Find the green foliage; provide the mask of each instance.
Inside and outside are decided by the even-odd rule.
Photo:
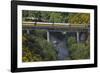
[[[23,62],[27,62],[32,60],[32,54],[30,50],[27,49],[29,48],[23,48],[22,51],[23,51],[23,55],[22,60]]]
[[[74,59],[88,59],[89,57],[89,48],[87,48],[87,45],[86,47],[84,43],[79,43],[77,44],[72,44],[72,46],[70,48],[71,58]]]
[[[49,22],[50,14],[52,12],[45,11],[41,11],[41,18],[48,22]]]
[[[23,20],[25,20],[25,17],[31,17],[36,18],[40,20],[43,20],[47,22],[58,23],[64,23],[77,24],[87,24],[85,25],[90,24],[90,14],[88,13],[75,13],[61,12],[56,12],[42,11],[31,11],[23,10],[22,14],[23,16]]]
[[[27,10],[23,10],[22,13],[23,18],[24,17],[28,17],[29,16],[29,12]]]
[[[72,37],[68,38],[68,42],[67,40],[68,44],[68,47],[72,46],[72,44],[76,43],[76,41],[75,37]]]
[[[90,24],[90,14],[88,13],[69,13],[68,18],[67,16],[68,22],[68,23],[75,24]]]
[[[70,53],[70,55],[71,59],[75,60],[82,59],[86,59],[90,58],[90,46],[89,42],[85,43],[87,42],[83,43],[77,43],[74,37],[70,37],[68,40],[68,45]]]
[[[55,23],[59,22],[62,22],[62,18],[63,18],[61,14],[62,13],[57,13],[53,12],[50,14],[50,18],[49,21],[54,23],[57,22]]]
[[[33,30],[32,32],[34,33],[30,35],[28,35],[25,33],[23,34],[22,41],[22,46],[23,50],[22,53],[23,51],[22,61],[25,62],[40,61],[45,61],[56,60],[57,56],[56,50],[55,49],[51,43],[50,42],[46,42],[48,41],[46,40],[44,35],[46,35],[46,31],[44,30]]]
[[[25,62],[29,62],[36,61],[40,61],[41,59],[40,55],[35,54],[31,53],[33,52],[31,51],[27,48],[23,48],[22,52],[23,50],[23,54],[22,61]]]
[[[56,60],[56,50],[55,49],[50,42],[47,42],[46,40],[39,38],[37,40],[36,38],[36,43],[37,41],[38,45],[43,52],[44,54],[44,60]]]
[[[34,30],[33,32],[34,36],[41,37],[42,38],[46,38],[46,34],[48,33],[44,30]]]
[[[45,21],[46,22],[59,23],[65,23],[67,21],[67,17],[68,13],[62,12],[56,12],[42,11],[33,11],[23,10],[22,14],[23,18],[23,21],[25,21],[25,18],[30,17],[32,17],[36,19]],[[28,21],[30,21],[29,19]]]

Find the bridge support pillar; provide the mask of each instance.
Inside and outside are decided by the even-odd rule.
[[[76,32],[76,35],[77,43],[79,43],[79,32]]]
[[[30,30],[26,30],[26,33],[29,34],[30,34]]]
[[[47,31],[47,39],[48,43],[50,40],[49,35],[49,31]]]

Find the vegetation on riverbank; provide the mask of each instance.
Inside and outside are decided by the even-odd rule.
[[[69,37],[67,41],[68,45],[67,45],[69,49],[70,54],[70,58],[73,60],[87,59],[91,58],[90,57],[90,48],[89,37],[86,41],[78,43],[77,42],[75,38],[76,37]]]
[[[22,42],[23,40],[22,45],[22,50],[23,52],[22,57],[23,55],[22,60],[23,62],[27,62],[38,61],[47,61],[56,60],[57,56],[56,50],[55,49],[51,43],[50,42],[46,42],[48,41],[44,38],[46,38],[45,33],[46,35],[46,32],[41,30],[42,31],[38,30],[35,30],[31,32],[34,34],[28,35],[25,33],[23,33]]]

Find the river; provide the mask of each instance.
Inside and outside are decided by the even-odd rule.
[[[67,58],[69,55],[68,49],[66,43],[67,39],[66,41],[66,34],[64,34],[61,32],[50,32],[50,40],[53,44],[56,49],[56,50],[58,53],[58,59],[61,60],[67,59]]]

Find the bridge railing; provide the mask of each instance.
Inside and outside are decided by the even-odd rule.
[[[76,24],[64,23],[55,23],[43,22],[24,22],[26,21],[22,22],[23,27],[24,25],[27,26],[38,26],[36,25],[40,26],[38,25],[42,26],[40,25],[48,26],[46,25],[53,26],[51,25],[56,26],[54,25],[58,26],[62,26],[73,27],[90,27],[89,24]]]

